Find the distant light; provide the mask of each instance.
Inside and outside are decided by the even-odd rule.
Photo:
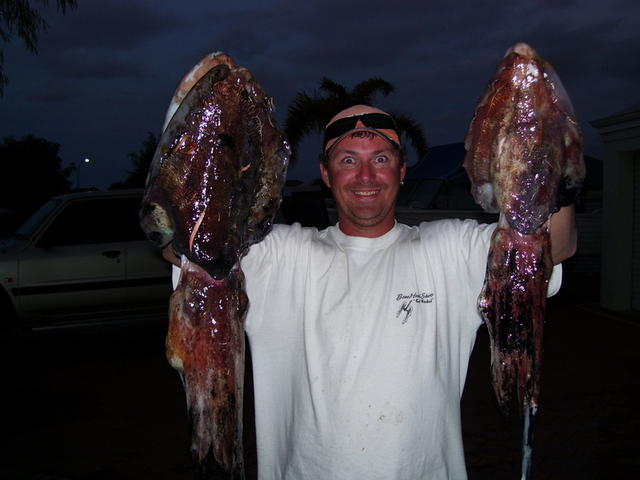
[[[85,158],[84,161],[85,165],[87,163],[90,163],[91,160],[89,158]]]

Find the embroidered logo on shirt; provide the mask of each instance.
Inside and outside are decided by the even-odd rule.
[[[402,324],[405,324],[413,313],[415,306],[428,303],[432,303],[434,295],[433,293],[419,292],[414,292],[406,294],[401,293],[396,296],[396,301],[399,305],[399,308],[396,314],[396,318],[402,318]]]

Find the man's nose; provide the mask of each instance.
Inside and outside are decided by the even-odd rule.
[[[360,163],[357,175],[358,180],[364,182],[370,181],[375,175],[375,171],[369,161],[365,161]]]

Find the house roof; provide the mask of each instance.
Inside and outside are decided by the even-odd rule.
[[[623,110],[602,118],[593,120],[588,122],[594,127],[600,129],[608,127],[626,122],[635,121],[637,122],[640,118],[640,102],[639,102]]]
[[[428,153],[414,165],[408,168],[407,177],[415,179],[433,179],[456,180],[466,179],[466,172],[462,165],[463,164],[466,152],[463,143],[459,142],[440,146],[430,147]],[[585,154],[584,159],[586,165],[587,175],[585,182],[585,186],[589,186],[595,188],[602,186],[602,160]]]
[[[460,173],[466,152],[463,143],[461,142],[431,147],[430,147],[426,155],[419,160],[416,164],[408,168],[407,176],[410,178],[437,178],[446,179],[458,176]]]

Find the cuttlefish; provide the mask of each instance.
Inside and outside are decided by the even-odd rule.
[[[244,478],[242,434],[242,410],[245,348],[243,322],[248,303],[244,288],[244,278],[239,261],[251,244],[260,241],[269,231],[280,202],[290,152],[289,145],[273,119],[273,103],[249,71],[239,66],[225,53],[214,53],[204,58],[185,75],[172,98],[163,132],[150,169],[140,214],[142,227],[150,240],[160,247],[170,246],[182,259],[179,283],[170,300],[170,316],[166,347],[168,361],[179,373],[184,384],[191,434],[191,451],[199,477],[205,478],[215,462],[230,474],[230,478]]]
[[[517,408],[525,414],[525,444],[523,475],[529,475],[532,429],[531,425],[539,403],[544,320],[548,284],[553,267],[549,229],[550,217],[560,207],[574,202],[586,175],[582,153],[582,135],[569,98],[553,67],[527,44],[519,43],[507,50],[475,111],[465,142],[467,152],[464,165],[472,183],[472,193],[475,199],[486,211],[499,212],[499,223],[492,236],[484,286],[479,299],[479,309],[488,328],[490,337],[492,382],[499,405],[506,413]]]

